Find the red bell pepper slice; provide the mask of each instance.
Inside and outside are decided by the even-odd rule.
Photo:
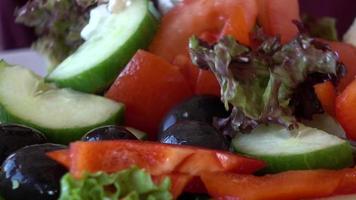
[[[259,177],[251,175],[246,175],[227,173],[222,172],[214,173],[209,172],[201,174],[201,178],[207,189],[210,195],[219,200],[274,200],[278,199],[289,200],[296,200],[323,197],[326,197],[339,194],[348,194],[356,192],[356,188],[355,184],[356,180],[356,169],[344,169],[339,171],[325,170],[289,171],[276,174]]]

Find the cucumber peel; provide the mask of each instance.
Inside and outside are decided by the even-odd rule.
[[[45,83],[43,79],[27,69],[17,66],[6,66],[0,63],[0,123],[17,123],[26,125],[37,129],[43,132],[51,142],[61,143],[65,144],[78,139],[88,131],[99,126],[119,123],[123,121],[124,105],[105,98],[103,97],[79,92],[69,89],[59,89],[51,84]]]
[[[346,141],[318,129],[307,127],[299,123],[299,128],[294,130],[290,131],[281,126],[273,125],[267,126],[263,125],[255,129],[249,134],[238,135],[232,142],[234,148],[237,152],[266,161],[267,165],[263,172],[274,173],[289,170],[318,169],[339,169],[351,166],[353,162],[352,152],[350,144]]]
[[[144,49],[149,45],[155,34],[158,27],[158,21],[152,13],[148,0],[136,0],[127,8],[117,14],[112,14],[104,20],[99,30],[85,42],[71,55],[66,59],[50,74],[45,78],[49,81],[54,81],[59,87],[68,87],[80,91],[91,93],[98,93],[102,92],[110,86],[124,66],[126,65],[138,49]]]

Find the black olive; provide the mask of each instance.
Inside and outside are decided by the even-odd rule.
[[[55,200],[58,198],[60,190],[60,178],[67,172],[66,168],[55,161],[46,156],[46,153],[51,151],[65,148],[66,146],[46,143],[47,144],[41,144],[28,146],[21,149],[12,154],[6,159],[2,165],[2,171],[0,171],[0,196],[2,196],[8,200]]]
[[[48,141],[47,140],[43,134],[36,130],[22,125],[10,124],[1,124],[0,127],[0,164],[11,154],[17,150],[28,145],[45,143]]]
[[[189,193],[184,193],[178,197],[178,200],[210,200],[212,199],[209,195],[205,194],[201,194]]]
[[[210,95],[202,95],[200,96],[195,96],[181,103],[176,106],[166,115],[161,124],[159,132],[163,132],[173,125],[179,121],[187,120],[196,121],[200,121],[205,122],[211,125],[214,117],[225,118],[229,116],[229,112],[225,108],[219,97]]]
[[[205,122],[193,121],[180,121],[175,124],[162,133],[159,134],[159,142],[169,144],[188,145],[195,146],[213,149],[222,150],[228,150],[228,143],[224,136],[220,133],[213,127]]]
[[[115,125],[107,125],[109,126],[104,126],[96,128],[90,131],[83,136],[81,140],[84,141],[92,141],[111,140],[137,140],[136,136],[132,134],[129,130],[124,127]]]

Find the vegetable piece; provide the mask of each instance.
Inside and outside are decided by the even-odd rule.
[[[202,41],[198,40],[196,37],[192,37],[190,43],[190,51],[193,62],[204,69],[209,69],[214,73],[218,80],[222,89],[221,92],[222,99],[226,107],[230,104],[234,107],[231,115],[229,119],[222,120],[221,128],[227,130],[227,134],[233,135],[238,131],[248,131],[254,128],[259,124],[264,123],[272,123],[281,124],[289,128],[294,128],[296,124],[296,118],[311,118],[312,114],[319,113],[323,111],[317,98],[314,92],[313,85],[331,79],[336,82],[343,74],[344,70],[343,66],[338,62],[338,56],[319,42],[303,34],[301,34],[293,40],[287,44],[282,45],[277,37],[268,38],[260,35],[262,42],[256,49],[251,49],[238,43],[232,37],[224,37],[216,44],[211,46]]]
[[[156,32],[157,26],[157,21],[150,11],[148,0],[142,0],[138,1],[133,1],[131,5],[118,14],[111,14],[103,21],[99,31],[97,31],[74,53],[63,61],[46,79],[53,81],[58,85],[62,87],[69,87],[80,91],[92,93],[102,92],[107,89],[121,70],[129,61],[138,49],[147,47]],[[130,19],[129,23],[126,19]]]
[[[56,161],[64,166],[68,169],[69,169],[71,164],[70,151],[68,149],[64,149],[64,150],[51,151],[51,152],[46,153],[47,156]]]
[[[339,171],[321,170],[289,171],[273,175],[268,175],[260,177],[249,175],[241,175],[229,173],[203,173],[201,177],[210,195],[217,199],[228,200],[228,199],[255,200],[268,200],[283,199],[294,200],[315,198],[322,197],[326,197],[338,194],[348,194],[356,192],[355,184],[355,169],[344,169]],[[347,190],[342,189],[347,187]]]
[[[307,127],[301,124],[297,124],[299,128],[290,131],[281,126],[274,125],[266,126],[261,126],[255,129],[249,134],[242,134],[233,139],[233,145],[237,152],[266,161],[268,165],[265,171],[274,173],[289,170],[314,169],[339,169],[353,165],[353,158],[350,144],[346,141],[318,129]]]
[[[257,8],[255,1],[235,0],[210,1],[208,0],[187,0],[180,4],[179,4],[166,14],[162,19],[162,23],[159,30],[150,46],[150,51],[157,55],[161,56],[170,62],[174,60],[176,56],[184,56],[189,57],[188,50],[188,46],[189,38],[193,35],[199,35],[204,32],[209,31],[222,30],[226,21],[232,25],[239,25],[243,24],[246,27],[237,27],[236,31],[243,31],[232,35],[238,35],[242,38],[235,38],[245,44],[249,44],[248,36],[250,32],[254,27],[257,15]]]
[[[336,90],[334,86],[331,81],[325,81],[327,82],[317,84],[313,86],[316,94],[323,108],[326,112],[332,116],[335,116],[335,104],[336,94]]]
[[[86,132],[98,126],[122,122],[124,109],[123,105],[102,97],[78,92],[68,89],[59,89],[50,84],[44,83],[43,79],[27,69],[17,66],[12,66],[0,61],[0,98],[1,110],[0,121],[3,123],[18,123],[33,127],[44,133],[51,142],[66,143],[80,138]]]
[[[337,41],[338,39],[337,31],[336,26],[336,19],[331,17],[325,17],[317,18],[307,15],[303,15],[302,18],[304,26],[305,26],[312,37],[320,38],[331,41]]]
[[[283,0],[257,0],[258,8],[258,19],[259,23],[262,27],[265,33],[269,34],[271,36],[276,36],[280,34],[282,43],[286,43],[288,42],[298,35],[298,31],[296,27],[292,21],[296,20],[300,21],[299,8],[299,4],[298,0],[291,0],[287,1]]]
[[[331,116],[326,113],[322,113],[324,114],[319,114],[313,115],[313,116],[311,120],[302,120],[301,123],[305,125],[310,127],[319,129],[323,131],[336,136],[340,138],[345,139],[346,137],[345,131],[344,130],[339,123],[335,118]]]
[[[45,144],[33,145],[25,147],[17,151],[8,157],[1,166],[0,175],[0,194],[8,200],[20,200],[29,199],[28,196],[32,200],[57,200],[59,195],[60,187],[59,180],[67,171],[64,167],[46,156],[46,152],[57,150],[65,148],[66,146],[47,143]]]
[[[220,96],[220,87],[219,83],[213,73],[209,71],[203,70],[199,70],[199,74],[197,80],[197,82],[195,86],[195,94],[198,95],[211,95]]]
[[[61,181],[61,195],[59,200],[114,200],[120,199],[125,200],[135,199],[146,200],[154,199],[157,200],[168,200],[173,199],[172,195],[169,191],[171,183],[170,179],[166,177],[165,179],[158,184],[154,183],[149,173],[136,167],[132,167],[112,174],[107,174],[103,172],[99,172],[91,174],[86,174],[80,179],[76,179],[69,174],[66,174]],[[109,186],[111,190],[107,190]]]
[[[356,75],[356,59],[355,61],[356,53],[356,48],[353,46],[345,43],[337,42],[327,42],[331,47],[333,50],[337,52],[340,57],[341,62],[345,65],[347,73],[346,74],[340,81],[340,83],[337,88],[339,92],[342,92],[346,87],[346,86],[354,80]]]
[[[354,109],[356,106],[356,80],[354,80],[354,81],[350,83],[342,93],[337,97],[336,102],[336,117],[344,129],[348,138],[352,140],[356,140],[356,111],[355,113]]]
[[[127,109],[125,113],[125,122],[127,126],[131,126],[147,132],[150,139],[154,139],[158,131],[159,125],[165,114],[175,105],[188,97],[192,96],[192,92],[187,82],[177,67],[170,64],[163,59],[147,52],[140,50],[135,55],[131,61],[124,70],[118,77],[106,94],[106,97],[124,103]]]
[[[21,148],[29,145],[47,143],[47,140],[45,136],[40,132],[34,129],[22,125],[12,124],[0,124],[0,164],[11,154],[13,153],[17,150]]]
[[[182,174],[175,173],[171,174],[155,176],[152,177],[154,182],[156,183],[160,183],[161,182],[168,177],[171,181],[171,184],[170,191],[174,198],[175,199],[182,194],[182,193],[186,187],[191,181],[193,178],[193,176],[185,174]]]
[[[32,45],[36,50],[47,56],[50,63],[49,70],[51,70],[72,53],[85,41],[80,36],[80,32],[89,20],[89,9],[96,4],[96,0],[90,2],[90,4],[82,4],[83,0],[72,1],[72,0],[49,1],[45,0],[33,0],[27,2],[25,5],[16,11],[17,18],[15,22],[24,24],[27,26],[34,27],[39,39]]]
[[[191,175],[197,175],[203,171],[229,171],[239,173],[252,173],[264,167],[264,162],[244,157],[221,151],[215,151],[197,148],[148,142],[125,140],[118,141],[82,142],[75,142],[70,145],[70,170],[73,176],[77,177],[81,177],[84,172],[94,172],[103,171],[109,173],[118,171],[134,165],[145,169],[153,175],[158,175],[176,173],[181,173]],[[205,162],[200,159],[206,158]]]

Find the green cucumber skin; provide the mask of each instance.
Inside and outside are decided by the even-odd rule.
[[[282,155],[278,156],[274,155],[255,155],[247,154],[243,153],[237,149],[235,149],[238,153],[254,158],[262,160],[267,163],[267,167],[263,169],[260,173],[276,173],[289,170],[296,170],[319,169],[340,169],[352,166],[354,162],[353,161],[352,151],[351,146],[348,142],[344,142],[343,144],[337,145],[324,149],[304,154],[286,155]],[[334,157],[336,149],[338,153],[338,157]]]
[[[56,83],[59,87],[69,87],[76,90],[89,93],[100,93],[106,90],[114,81],[117,76],[120,72],[131,59],[138,49],[144,49],[148,47],[152,40],[155,34],[158,29],[158,22],[156,18],[148,11],[147,14],[137,30],[129,39],[126,43],[122,46],[112,55],[99,64],[94,67],[87,70],[75,76],[64,79],[59,79],[55,77],[52,78],[48,76],[46,77],[46,81],[50,82],[52,81]]]
[[[123,124],[124,118],[125,107],[120,108],[117,113],[106,120],[102,122],[91,126],[74,128],[54,129],[44,127],[36,125],[26,120],[17,117],[7,110],[4,106],[0,104],[0,123],[16,123],[26,125],[30,127],[34,128],[44,133],[48,140],[55,143],[62,144],[68,144],[73,141],[78,140],[86,133],[90,130],[100,126],[106,125],[119,124]]]

